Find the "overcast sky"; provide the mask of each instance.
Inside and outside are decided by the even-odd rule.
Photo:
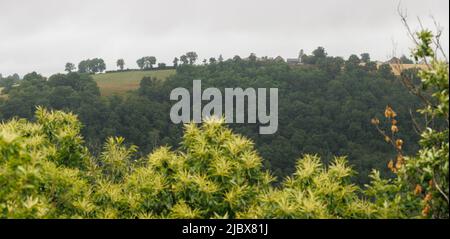
[[[281,56],[285,58],[296,57],[302,47],[308,54],[318,46],[323,46],[330,55],[348,57],[351,53],[369,52],[373,59],[385,60],[392,55],[394,48],[398,55],[409,52],[410,42],[397,14],[398,0],[311,0],[307,1],[293,0],[175,0],[168,1],[132,0],[0,0],[0,73],[7,75],[17,72],[21,75],[33,71],[48,75],[63,71],[66,62],[72,62],[77,65],[80,60],[96,57],[104,58],[108,69],[116,69],[115,61],[119,58],[125,58],[126,67],[136,68],[136,59],[142,56],[151,55],[156,56],[159,61],[171,64],[173,58],[191,50],[198,53],[200,60],[222,54],[226,59],[235,55],[248,56],[252,51],[259,56]],[[407,9],[411,24],[415,29],[418,25],[417,17],[421,18],[426,26],[433,26],[430,16],[434,16],[444,29],[445,48],[448,53],[449,0],[403,0],[402,7]]]

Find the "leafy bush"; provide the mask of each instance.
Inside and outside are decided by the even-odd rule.
[[[0,150],[2,158],[0,165],[0,209],[2,217],[11,218],[97,217],[106,218],[209,218],[294,218],[371,217],[370,203],[357,197],[358,187],[350,183],[351,169],[347,167],[343,158],[339,158],[327,169],[323,168],[318,157],[306,155],[298,164],[295,175],[287,179],[281,188],[272,187],[274,177],[262,168],[262,160],[254,148],[253,142],[224,127],[222,120],[212,119],[199,126],[192,124],[186,126],[181,150],[173,151],[166,147],[159,148],[145,158],[135,160],[136,147],[124,147],[122,138],[110,138],[105,145],[103,153],[97,158],[92,157],[87,151],[79,134],[80,124],[75,115],[58,111],[52,112],[39,108],[36,112],[37,123],[31,123],[24,120],[13,120],[0,126]]]

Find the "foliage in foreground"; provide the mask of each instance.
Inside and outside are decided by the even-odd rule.
[[[192,124],[186,126],[182,149],[174,151],[164,146],[143,158],[138,158],[134,155],[136,148],[123,146],[123,138],[110,138],[105,145],[103,154],[97,158],[92,157],[83,145],[79,132],[80,125],[75,115],[59,112],[49,112],[41,108],[36,111],[37,123],[31,123],[24,120],[14,120],[0,126],[0,217],[5,218],[384,218],[405,216],[404,212],[387,199],[371,201],[362,197],[366,192],[349,181],[354,173],[343,158],[336,158],[330,166],[324,167],[317,156],[307,155],[298,161],[295,174],[287,178],[279,188],[271,185],[274,179],[269,172],[262,170],[261,159],[255,150],[252,142],[224,127],[220,120],[210,120],[199,126]],[[375,172],[373,185],[368,192],[391,185],[384,185]]]
[[[428,29],[411,35],[416,45],[413,54],[415,60],[425,62],[426,68],[418,73],[421,80],[421,85],[417,86],[405,75],[401,79],[410,92],[420,98],[424,106],[417,111],[426,118],[423,125],[414,125],[421,136],[419,143],[420,149],[416,156],[404,156],[402,150],[403,140],[397,137],[396,114],[390,107],[386,109],[385,115],[391,123],[391,133],[390,137],[383,133],[387,141],[392,143],[398,152],[396,160],[391,161],[388,166],[397,176],[393,181],[384,183],[390,187],[380,187],[378,192],[373,196],[377,196],[377,200],[387,200],[391,199],[392,203],[402,207],[406,215],[420,208],[422,217],[435,218],[449,218],[449,71],[447,58],[443,52],[440,60],[438,53],[442,49],[439,43],[439,33],[436,37]],[[427,89],[432,91],[431,97],[424,93]],[[375,118],[372,122],[378,126],[379,120]]]
[[[182,149],[178,152],[163,147],[144,158],[135,159],[135,148],[123,146],[123,138],[112,138],[105,144],[103,154],[97,158],[90,156],[79,135],[80,125],[75,115],[59,112],[52,112],[39,108],[36,113],[37,123],[31,123],[24,120],[14,120],[0,126],[0,215],[4,218],[65,218],[70,217],[93,218],[220,218],[255,217],[366,217],[371,210],[369,203],[364,203],[355,195],[359,188],[347,182],[351,172],[342,159],[337,159],[327,171],[322,167],[317,157],[307,156],[298,163],[297,172],[293,177],[286,180],[284,187],[277,189],[271,186],[273,177],[262,169],[260,156],[254,150],[252,142],[224,128],[221,121],[211,120],[198,127],[193,124],[186,126]]]

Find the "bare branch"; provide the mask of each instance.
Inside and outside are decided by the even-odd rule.
[[[440,39],[442,35],[443,30],[437,22],[433,15],[431,17],[434,23],[437,33],[434,39],[433,38],[434,43],[441,54],[444,60],[447,65],[449,64],[447,55],[441,44]]]
[[[420,126],[416,120],[416,118],[415,118],[411,109],[409,109],[410,116],[412,120],[413,124],[413,128],[415,132],[419,135],[421,135],[421,132],[423,132],[423,130],[421,126]]]

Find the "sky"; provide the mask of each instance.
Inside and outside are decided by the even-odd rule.
[[[224,58],[230,58],[235,55],[246,56],[253,52],[258,56],[281,56],[285,58],[296,58],[300,49],[310,53],[319,46],[324,46],[329,55],[347,58],[350,54],[368,52],[374,60],[386,60],[394,55],[409,54],[412,45],[400,20],[397,10],[399,4],[407,13],[410,24],[413,29],[419,29],[419,17],[425,27],[435,29],[432,18],[434,17],[443,29],[442,41],[446,52],[448,52],[449,0],[376,0],[310,0],[306,1],[294,0],[172,0],[165,1],[137,0],[0,0],[0,73],[4,76],[16,73],[22,75],[34,71],[46,76],[63,71],[66,62],[72,62],[77,65],[79,61],[90,58],[99,57],[104,59],[109,70],[116,70],[116,59],[123,58],[127,68],[137,68],[136,60],[143,56],[155,56],[159,61],[171,65],[174,57],[181,55],[188,51],[198,52],[200,63],[204,58],[217,57],[222,54]]]

